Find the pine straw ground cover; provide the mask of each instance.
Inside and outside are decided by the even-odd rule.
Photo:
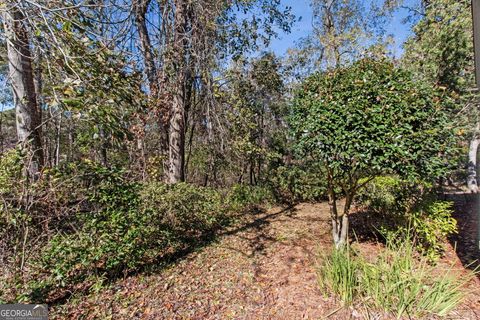
[[[356,304],[344,308],[338,299],[321,291],[317,281],[315,262],[318,252],[330,248],[331,242],[328,224],[329,219],[327,203],[314,204],[301,204],[291,208],[273,208],[264,212],[248,215],[236,225],[222,232],[214,242],[187,255],[169,266],[154,272],[134,275],[106,286],[93,287],[88,294],[74,293],[69,300],[50,307],[52,319],[320,319],[391,319],[389,315]],[[449,319],[480,319],[480,301],[478,293],[468,294],[467,299],[450,315]],[[439,264],[439,269],[452,263],[460,269],[465,268],[449,244],[446,256]],[[363,255],[375,255],[382,246],[368,241],[357,244]],[[478,288],[480,281],[474,278],[466,287],[466,291]]]

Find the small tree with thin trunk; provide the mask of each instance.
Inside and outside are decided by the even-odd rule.
[[[386,174],[398,174],[405,178],[415,179],[419,177],[433,179],[442,175],[445,169],[444,158],[453,148],[454,142],[453,130],[446,108],[449,98],[442,90],[414,81],[409,73],[397,68],[391,62],[363,59],[346,68],[342,68],[326,73],[318,73],[308,78],[301,86],[295,96],[290,123],[295,139],[295,145],[302,156],[322,163],[326,170],[333,239],[336,247],[344,246],[348,238],[348,217],[356,192],[367,182],[376,176]],[[345,196],[345,203],[341,211],[339,207],[338,199]]]

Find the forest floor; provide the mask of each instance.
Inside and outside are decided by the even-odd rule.
[[[368,310],[362,306],[341,307],[341,302],[321,291],[317,283],[316,266],[319,252],[327,252],[331,246],[328,207],[327,203],[309,204],[304,203],[290,208],[275,207],[246,216],[243,221],[220,233],[214,241],[188,254],[171,265],[156,272],[136,274],[86,294],[75,294],[61,305],[51,306],[52,319],[287,319],[390,319],[387,315]],[[452,195],[456,201],[456,216],[459,224],[460,233],[448,240],[445,258],[438,264],[439,272],[444,265],[452,264],[464,273],[472,260],[478,259],[478,252],[475,248],[475,234],[476,198],[469,195]],[[450,319],[480,319],[480,293],[476,291],[469,294],[463,304],[452,313]],[[365,254],[378,252],[380,244],[368,239],[355,244]],[[480,280],[476,278],[464,290],[475,290],[479,288]],[[363,229],[354,219],[352,229]]]

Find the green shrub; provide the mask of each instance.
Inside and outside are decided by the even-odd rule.
[[[37,205],[38,196],[34,190],[37,183],[31,181],[27,184],[22,174],[24,162],[24,156],[20,149],[12,149],[0,154],[0,270],[0,303],[6,303],[14,300],[19,290],[24,288],[25,280],[25,274],[29,267],[29,258],[35,258],[37,250],[42,246],[44,236],[42,231],[44,223],[47,220],[41,211],[41,206]]]
[[[276,193],[277,198],[293,202],[304,201],[317,201],[325,198],[327,188],[325,174],[322,169],[314,165],[306,167],[298,165],[286,165],[284,166],[280,166],[273,170],[269,179],[272,188]]]
[[[15,300],[30,301],[35,295],[40,301],[45,293],[57,287],[69,288],[78,283],[112,278],[156,264],[182,250],[191,248],[211,238],[215,231],[231,222],[233,218],[232,211],[274,200],[272,194],[267,187],[236,186],[225,194],[214,189],[182,183],[172,185],[156,182],[132,183],[128,172],[114,168],[107,168],[88,160],[81,161],[57,168],[44,170],[40,179],[30,186],[34,189],[29,198],[29,210],[22,210],[23,206],[19,206],[16,191],[10,187],[2,196],[7,195],[13,200],[1,202],[8,204],[8,210],[2,210],[0,224],[2,236],[11,235],[1,239],[2,251],[9,260],[1,265],[13,261],[27,271],[24,275],[14,268],[3,276],[0,290],[4,291],[7,286],[20,288],[1,295],[0,301],[11,301]],[[0,159],[0,172],[7,179],[0,178],[1,187],[14,185],[16,157],[3,164]],[[23,268],[22,245],[27,247],[30,260],[24,261],[27,266]],[[14,282],[3,281],[6,276]],[[42,221],[50,222],[46,227]]]
[[[275,202],[275,198],[273,193],[269,187],[263,186],[255,186],[240,184],[236,184],[229,190],[226,196],[226,203],[230,206],[230,210],[237,211],[252,208],[250,207],[265,204],[270,204]]]
[[[157,182],[148,184],[141,190],[141,211],[150,216],[154,217],[164,226],[168,226],[169,232],[180,238],[185,238],[200,232],[210,231],[217,227],[222,225],[227,219],[228,206],[222,202],[222,197],[220,193],[212,188],[200,187],[185,183],[180,183],[173,185],[169,185]]]
[[[99,183],[90,189],[87,196],[88,206],[91,210],[86,212],[77,212],[75,216],[70,218],[71,223],[76,224],[72,230],[65,230],[51,239],[44,251],[41,262],[41,270],[48,273],[48,282],[58,285],[64,285],[84,280],[87,276],[102,273],[113,274],[132,269],[142,263],[146,251],[145,240],[150,238],[150,228],[146,228],[149,218],[137,210],[140,200],[138,193],[139,186],[125,181],[122,176],[122,171],[97,167],[91,174],[97,176]]]
[[[89,190],[89,207],[96,209],[78,214],[72,221],[77,225],[69,232],[64,232],[54,237],[48,244],[43,253],[40,269],[46,274],[45,285],[69,285],[83,281],[93,275],[100,277],[112,277],[138,269],[155,261],[167,254],[190,245],[228,222],[226,206],[221,202],[222,198],[219,192],[212,189],[199,187],[183,183],[168,185],[161,183],[152,183],[141,185],[128,182],[124,177],[124,172],[112,169],[97,168],[94,175],[101,176],[101,182]]]
[[[455,273],[451,268],[436,277],[436,270],[424,260],[415,258],[414,245],[410,239],[399,241],[399,238],[390,238],[387,242],[385,250],[380,253],[377,258],[370,262],[360,256],[352,254],[349,248],[334,250],[320,262],[318,275],[322,288],[328,288],[344,302],[348,304],[356,301],[375,309],[382,309],[400,318],[407,315],[415,318],[434,315],[445,316],[457,306],[463,299],[465,294],[462,288],[474,275],[473,273],[466,277]]]
[[[22,178],[22,168],[23,158],[20,151],[17,149],[12,149],[0,155],[0,195],[4,197],[11,193],[20,185],[19,183]]]
[[[396,176],[379,176],[366,183],[366,185],[358,191],[355,198],[356,202],[371,211],[380,214],[386,214],[390,215],[394,214],[403,216],[407,212],[411,211],[417,204],[432,197],[433,193],[433,189],[432,185],[424,181],[419,180],[413,181],[409,181],[403,180]],[[361,179],[360,184],[364,183]]]
[[[444,249],[442,244],[446,237],[457,232],[457,222],[452,216],[453,211],[452,209],[453,203],[448,201],[435,201],[429,200],[419,205],[414,211],[409,214],[410,223],[414,231],[415,240],[418,249],[432,261],[436,260],[440,255]]]
[[[8,151],[0,156],[0,236],[2,240],[0,240],[2,252],[5,252],[6,247],[15,245],[10,241],[18,233],[18,229],[29,220],[24,211],[21,207],[19,202],[22,195],[22,163],[23,159],[18,149],[13,149]]]
[[[379,214],[403,214],[408,211],[410,204],[409,202],[411,197],[411,189],[398,178],[393,176],[380,176],[367,183],[363,188],[359,190],[356,196],[356,201],[370,211]]]
[[[374,228],[385,231],[383,233],[402,231],[401,234],[410,234],[418,250],[428,257],[432,261],[436,260],[441,254],[443,250],[442,243],[448,235],[456,232],[456,221],[452,216],[452,202],[438,201],[430,185],[420,181],[413,183],[407,182],[392,176],[383,176],[374,179],[366,184],[364,188],[360,190],[356,198],[357,203],[364,207],[368,211],[374,214]],[[405,232],[411,228],[412,232]]]

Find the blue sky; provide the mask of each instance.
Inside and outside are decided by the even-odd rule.
[[[309,34],[312,29],[312,11],[310,5],[311,0],[282,0],[282,5],[292,7],[292,10],[296,17],[302,17],[301,21],[295,23],[290,34],[280,34],[280,37],[273,40],[270,45],[270,49],[274,51],[277,55],[282,55],[286,52],[288,48],[295,46],[297,40]],[[407,9],[399,9],[393,16],[386,27],[387,34],[393,34],[395,41],[395,56],[398,57],[403,53],[402,45],[411,33],[411,27],[401,22],[409,14]],[[411,6],[418,1],[413,0],[404,1],[405,6]]]

